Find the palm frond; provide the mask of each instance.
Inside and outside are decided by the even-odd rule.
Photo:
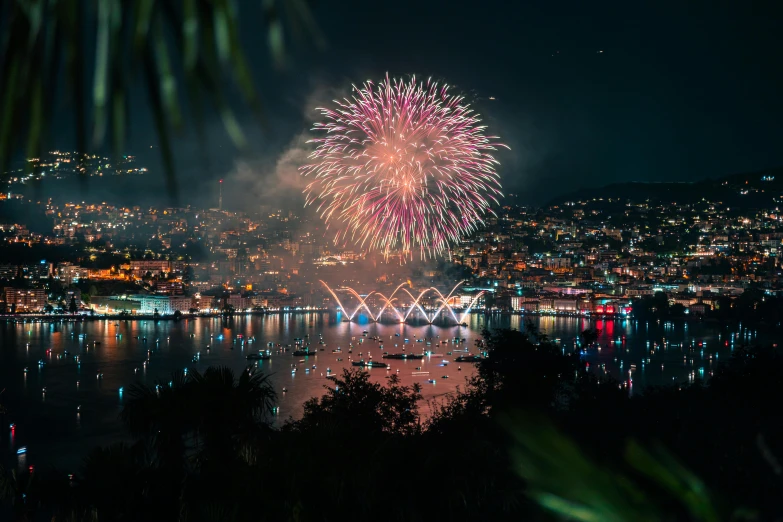
[[[631,469],[650,482],[641,481],[631,473],[623,473],[597,464],[586,456],[576,445],[552,426],[547,420],[535,417],[505,416],[502,421],[515,443],[512,452],[517,472],[528,483],[528,495],[543,507],[563,518],[588,522],[596,521],[657,520],[675,519],[682,510],[688,512],[688,520],[710,522],[720,520],[716,506],[705,485],[666,451],[658,446],[652,453],[633,441],[628,444],[625,461]],[[664,506],[676,509],[676,513],[661,512]],[[665,501],[661,501],[661,495],[666,495]]]
[[[89,153],[110,145],[114,155],[120,155],[125,143],[131,112],[128,107],[129,94],[141,79],[147,94],[147,105],[153,117],[170,195],[177,196],[177,185],[172,149],[172,135],[183,128],[185,113],[191,113],[197,125],[203,125],[201,103],[210,102],[217,112],[229,137],[238,148],[245,146],[247,141],[236,114],[238,110],[252,114],[263,124],[261,101],[239,35],[240,14],[231,0],[138,0],[131,2],[116,0],[9,0],[0,4],[0,142],[0,170],[5,172],[10,162],[21,154],[35,158],[50,146],[49,130],[56,104],[61,105],[72,118],[76,144],[80,153]],[[282,63],[286,55],[278,3],[283,3],[292,25],[306,27],[318,45],[323,42],[305,0],[270,0],[263,3],[264,17],[258,24],[269,36],[270,51],[276,63]],[[226,94],[232,83],[241,96],[228,104]],[[187,99],[187,112],[182,105],[180,99]],[[95,49],[92,56],[86,56],[87,49]]]

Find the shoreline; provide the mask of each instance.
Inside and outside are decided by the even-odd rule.
[[[46,323],[69,322],[88,322],[105,320],[126,321],[177,321],[200,318],[224,318],[294,314],[331,313],[336,312],[327,308],[304,310],[266,310],[262,311],[234,312],[226,317],[221,313],[199,313],[195,314],[183,313],[180,317],[176,317],[172,314],[167,315],[141,314],[126,315],[114,314],[64,314],[60,315],[41,313],[0,314],[0,323],[20,323],[37,322]],[[738,320],[722,321],[716,318],[698,317],[682,317],[659,319],[637,319],[630,315],[613,314],[588,315],[576,313],[536,313],[513,311],[494,311],[490,312],[473,310],[469,315],[496,316],[519,316],[523,318],[562,318],[581,319],[591,322],[608,321],[663,322],[694,324],[699,323],[727,327],[735,327],[743,322]],[[774,330],[781,327],[765,323],[746,323],[747,326],[757,329]],[[389,324],[403,324],[394,322],[370,321],[370,323]],[[420,324],[413,322],[408,324],[415,326]],[[451,326],[465,326],[463,323]]]
[[[186,314],[176,317],[172,314],[168,315],[140,314],[127,315],[113,314],[64,314],[60,315],[40,313],[0,314],[0,322],[12,323],[25,322],[86,322],[108,320],[139,321],[137,320],[176,321],[199,318],[209,318],[224,317],[222,313],[208,313]],[[328,312],[328,309],[315,309],[311,310],[291,310],[269,311],[234,312],[226,317],[229,318],[239,316],[257,316],[291,314],[307,314]]]

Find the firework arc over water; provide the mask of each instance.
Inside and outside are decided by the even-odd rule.
[[[369,81],[360,87],[353,86],[352,98],[334,102],[335,107],[318,109],[323,119],[312,128],[320,134],[309,142],[317,145],[300,172],[311,180],[305,189],[306,205],[314,205],[329,228],[336,229],[335,243],[352,241],[364,249],[381,251],[385,257],[399,251],[407,255],[419,250],[421,258],[447,253],[449,245],[475,230],[488,215],[495,215],[492,207],[502,195],[494,152],[502,145],[495,136],[487,136],[480,119],[461,96],[449,94],[449,86],[427,81],[389,79],[388,75],[379,85]]]
[[[447,322],[451,320],[455,323],[464,325],[473,308],[485,294],[483,290],[473,295],[467,304],[463,303],[453,306],[449,303],[457,290],[462,286],[462,282],[456,284],[446,296],[434,287],[426,288],[416,296],[404,287],[405,283],[398,285],[388,297],[376,290],[371,291],[362,297],[361,293],[350,287],[344,287],[333,289],[324,281],[319,281],[334,299],[337,310],[343,314],[343,321],[352,321],[360,314],[366,313],[369,320],[377,322],[381,321],[385,311],[396,318],[396,322],[403,323],[407,322],[415,311],[420,312],[419,319],[424,318],[430,325],[438,318]],[[368,303],[369,298],[375,296],[376,306],[380,303],[380,308],[373,309]],[[354,300],[352,313],[343,303],[347,302],[346,298]],[[428,310],[424,308],[423,300],[428,301],[432,307]],[[463,309],[458,317],[455,307]],[[400,299],[394,296],[399,293],[403,294]],[[338,292],[345,296],[342,301],[339,296]]]

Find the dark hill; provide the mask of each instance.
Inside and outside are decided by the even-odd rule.
[[[694,182],[668,182],[654,183],[636,182],[618,183],[600,187],[590,187],[561,196],[551,201],[549,205],[559,205],[564,203],[597,199],[617,199],[636,202],[649,200],[650,203],[666,202],[693,203],[703,198],[709,201],[720,202],[731,207],[744,208],[774,208],[783,198],[783,167],[758,172],[733,175],[725,177]]]

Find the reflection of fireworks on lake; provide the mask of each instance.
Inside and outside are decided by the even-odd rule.
[[[495,169],[498,164],[492,153],[499,145],[494,136],[487,136],[478,116],[461,97],[449,94],[448,86],[430,82],[391,80],[387,78],[377,85],[369,81],[360,88],[354,87],[353,98],[335,102],[336,108],[319,108],[324,120],[313,128],[326,134],[311,140],[318,145],[310,157],[311,162],[301,168],[302,174],[313,178],[306,188],[307,204],[317,204],[319,213],[326,223],[337,228],[335,242],[350,240],[358,243],[361,247],[381,251],[386,257],[394,250],[401,250],[407,254],[418,248],[422,257],[444,253],[450,244],[476,229],[486,214],[494,215],[491,206],[501,196],[499,178]]]

